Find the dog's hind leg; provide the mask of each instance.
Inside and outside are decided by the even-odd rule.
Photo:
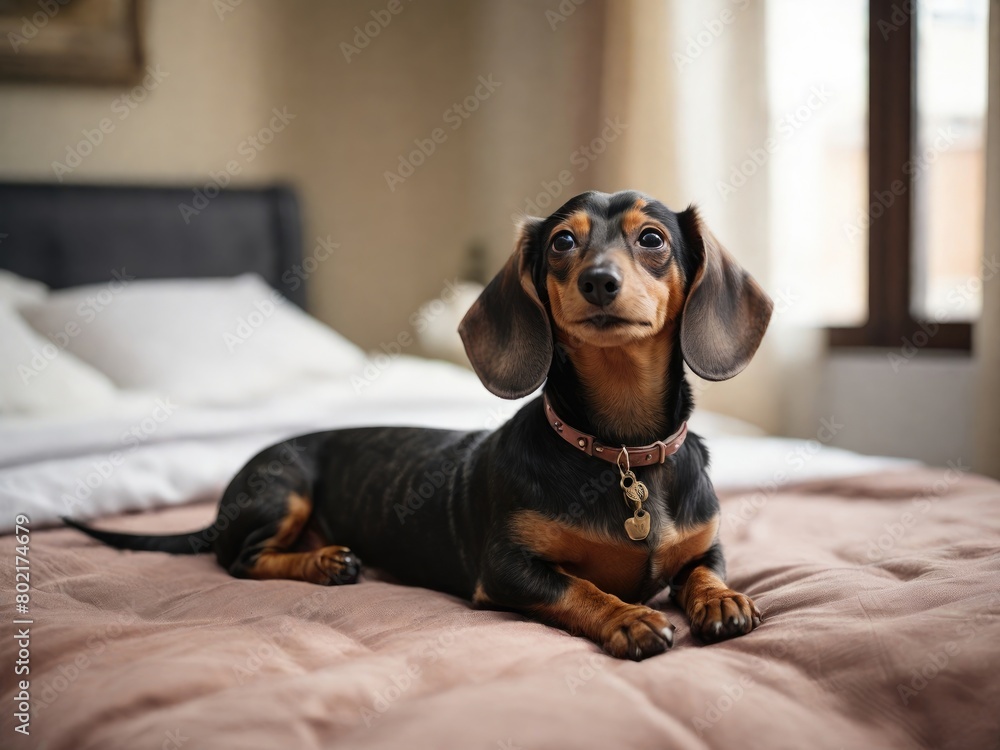
[[[236,577],[261,580],[272,579],[289,579],[309,582],[322,585],[338,585],[355,583],[360,572],[361,562],[348,548],[339,546],[325,546],[309,551],[293,551],[303,532],[312,512],[311,500],[296,492],[289,492],[285,498],[285,512],[278,522],[276,531],[265,539],[258,541],[255,534],[248,537],[238,557],[229,567],[229,572]]]

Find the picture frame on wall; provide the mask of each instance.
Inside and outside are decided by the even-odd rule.
[[[141,25],[141,0],[0,0],[0,81],[52,82],[85,85],[112,85],[133,84],[141,79],[144,68],[144,54]]]

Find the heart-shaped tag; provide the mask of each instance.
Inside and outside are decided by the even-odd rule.
[[[650,515],[645,511],[639,508],[632,517],[627,519],[624,525],[627,533],[630,539],[637,541],[643,540],[648,536],[650,528]]]

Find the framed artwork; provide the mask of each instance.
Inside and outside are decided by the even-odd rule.
[[[43,81],[97,85],[135,84],[142,76],[144,61],[141,34],[141,0],[0,0],[0,80]]]

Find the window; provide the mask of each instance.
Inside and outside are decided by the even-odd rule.
[[[981,268],[983,237],[985,180],[985,129],[987,78],[987,1],[974,0],[922,0],[918,3],[916,59],[916,156],[920,177],[914,180],[914,243],[913,314],[917,319],[972,322],[979,317],[982,306]]]
[[[979,299],[973,289],[980,289],[979,261],[982,245],[984,104],[987,0],[931,0],[911,1],[869,0],[869,126],[868,317],[861,327],[830,329],[830,344],[849,346],[898,346],[906,341],[933,348],[970,349],[971,342],[970,316],[978,313]],[[965,298],[961,305],[951,301]]]
[[[768,0],[768,90],[772,132],[780,149],[775,151],[771,175],[771,226],[775,241],[775,290],[791,318],[800,323],[829,326],[833,346],[898,346],[907,341],[923,341],[928,348],[969,349],[972,326],[981,308],[988,0],[840,0],[836,3]]]

